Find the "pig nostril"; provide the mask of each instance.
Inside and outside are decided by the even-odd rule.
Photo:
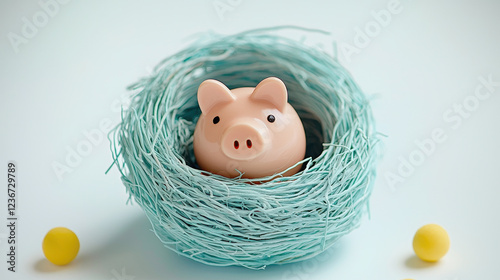
[[[252,142],[249,138],[246,142],[248,148],[251,148],[252,146]]]
[[[239,142],[238,141],[234,141],[234,148],[237,149],[239,148]]]

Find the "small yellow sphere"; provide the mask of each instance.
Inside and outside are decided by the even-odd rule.
[[[46,235],[43,241],[42,246],[43,251],[45,256],[48,260],[54,264],[59,265],[65,265],[69,263],[77,256],[80,246],[79,240],[74,232],[64,227],[57,227],[50,230]]]
[[[413,248],[417,256],[424,261],[433,262],[437,261],[443,257],[448,251],[450,246],[450,240],[448,235],[445,229],[438,225],[434,224],[427,224],[419,229],[416,233],[413,240]]]

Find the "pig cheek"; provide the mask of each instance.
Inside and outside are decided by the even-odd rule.
[[[222,124],[216,124],[218,125],[213,124],[212,120],[205,119],[202,124],[202,131],[205,138],[208,142],[213,143],[220,143],[222,134],[223,128]]]

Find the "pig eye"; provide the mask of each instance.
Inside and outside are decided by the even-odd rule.
[[[268,115],[267,120],[271,123],[273,123],[275,120],[275,116],[271,114],[272,115]]]
[[[220,119],[219,116],[215,116],[217,117],[214,117],[213,122],[215,124],[219,123]]]

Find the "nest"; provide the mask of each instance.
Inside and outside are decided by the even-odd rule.
[[[227,36],[213,36],[201,40],[162,61],[151,76],[140,80],[130,88],[136,91],[128,110],[122,113],[122,122],[113,132],[113,156],[128,193],[144,210],[152,225],[154,232],[165,246],[184,256],[206,264],[221,266],[237,265],[259,270],[271,264],[281,264],[305,260],[322,252],[359,225],[360,219],[367,210],[368,202],[374,180],[377,137],[368,101],[347,71],[335,59],[318,49],[289,38],[272,34],[264,29]],[[306,132],[307,149],[301,172],[289,177],[276,175],[259,179],[227,178],[200,170],[196,164],[193,151],[193,132],[200,113],[196,97],[198,85],[206,79],[218,79],[230,88],[253,87],[268,76],[275,76],[283,80],[288,89],[289,101],[301,118]]]

